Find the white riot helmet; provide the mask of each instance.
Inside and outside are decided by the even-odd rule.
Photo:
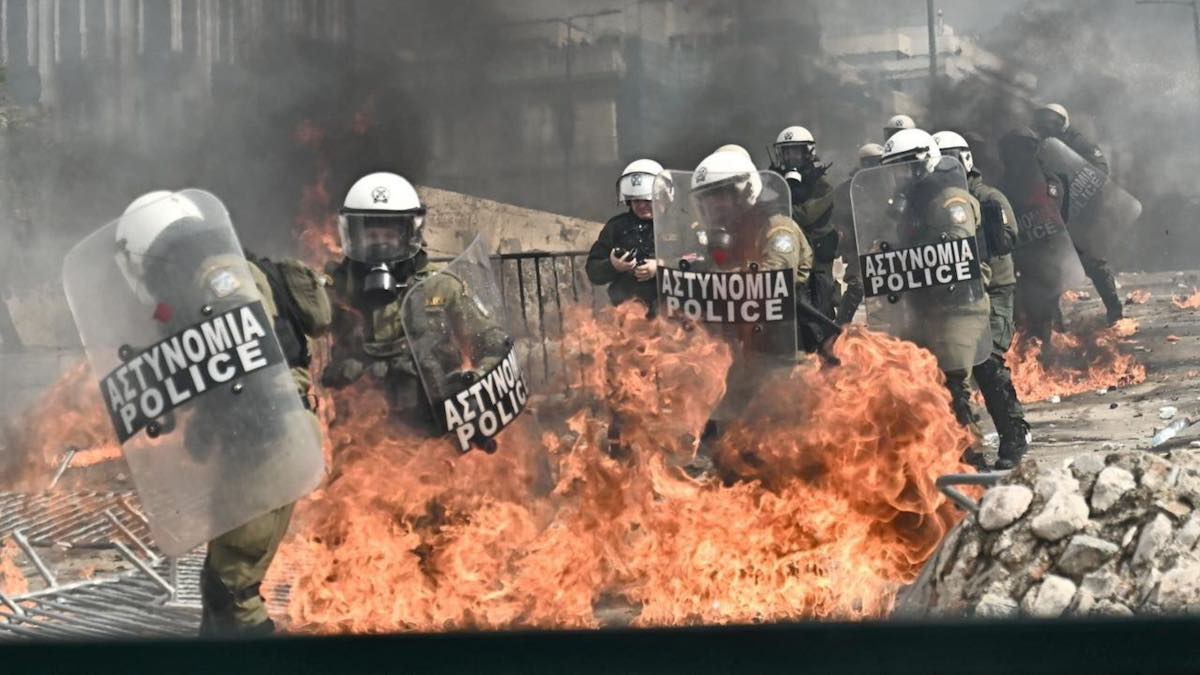
[[[749,151],[743,146],[736,144],[725,144],[716,149],[713,153],[724,152],[734,152],[743,156],[749,161],[753,163],[753,159]]]
[[[933,138],[943,156],[955,157],[963,166],[967,173],[971,173],[974,169],[973,156],[968,142],[958,133],[951,131],[941,131],[933,134]]]
[[[617,186],[618,195],[620,203],[627,203],[633,200],[652,200],[655,177],[664,170],[660,163],[650,159],[639,159],[629,164],[622,173]]]
[[[1045,136],[1055,135],[1066,131],[1070,125],[1069,113],[1063,105],[1055,103],[1051,103],[1038,108],[1034,114],[1034,128]]]
[[[881,165],[889,165],[912,161],[919,161],[924,160],[927,171],[933,171],[941,157],[941,153],[936,142],[928,132],[918,129],[905,129],[898,132],[890,138],[884,146],[883,154],[881,158]]]
[[[691,198],[696,211],[705,226],[724,228],[732,224],[730,220],[757,202],[762,190],[762,181],[753,163],[747,155],[734,151],[717,151],[705,158],[697,167],[692,177]],[[716,196],[722,193],[727,194],[730,198],[717,201]]]
[[[811,163],[815,150],[815,139],[809,130],[802,126],[790,126],[780,131],[772,148],[772,161],[775,166],[782,167],[786,169],[797,169]]]
[[[349,189],[339,213],[339,232],[345,255],[352,260],[370,265],[382,265],[409,260],[421,251],[423,244],[423,227],[426,210],[412,184],[401,176],[388,172],[378,172],[362,177]]]
[[[154,297],[149,288],[148,276],[153,276],[153,259],[166,259],[153,250],[167,240],[164,236],[173,225],[186,222],[201,223],[204,219],[202,212],[193,201],[180,194],[162,190],[148,193],[137,198],[126,208],[115,229],[117,253],[115,259],[118,266],[130,287],[144,303],[154,303]]]
[[[866,143],[858,149],[857,155],[859,162],[860,168],[870,168],[880,165],[880,160],[883,154],[883,146],[876,143]]]
[[[915,122],[910,116],[902,114],[897,114],[888,119],[884,126],[884,137],[885,141],[899,131],[916,128]]]

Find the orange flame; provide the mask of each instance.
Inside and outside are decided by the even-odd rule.
[[[11,597],[26,594],[29,589],[27,579],[17,564],[16,560],[19,550],[14,541],[8,539],[0,549],[0,591],[6,596]],[[6,607],[0,604],[0,612],[8,611]]]
[[[1028,402],[1045,400],[1055,396],[1064,397],[1083,392],[1112,387],[1124,387],[1146,381],[1146,368],[1133,357],[1120,351],[1121,339],[1133,336],[1139,328],[1135,319],[1119,320],[1113,327],[1100,328],[1092,324],[1067,333],[1053,332],[1048,349],[1037,339],[1018,333],[1006,358],[1013,375],[1013,382],[1020,399]]]
[[[1126,301],[1127,304],[1140,305],[1146,304],[1152,296],[1151,292],[1143,289],[1136,289],[1127,294]]]
[[[1185,298],[1178,296],[1172,296],[1172,303],[1176,308],[1186,310],[1193,310],[1200,309],[1200,289],[1193,288],[1193,293]]]
[[[57,382],[44,392],[26,414],[27,423],[17,440],[17,446],[25,450],[30,461],[21,473],[20,481],[28,487],[43,490],[51,478],[53,469],[61,463],[65,452],[70,448],[77,448],[77,453],[71,463],[71,467],[84,467],[114,460],[121,456],[121,449],[116,440],[98,387],[87,362],[81,361],[64,373]]]
[[[807,362],[763,385],[742,425],[731,428],[715,454],[731,484],[713,478],[692,479],[679,468],[695,454],[700,431],[723,393],[732,358],[728,348],[701,331],[641,318],[638,309],[625,307],[593,317],[573,316],[573,333],[563,343],[564,363],[584,365],[566,381],[568,395],[535,397],[527,414],[501,437],[498,453],[458,456],[444,440],[425,438],[389,419],[385,398],[376,390],[343,391],[334,396],[340,416],[327,430],[335,452],[330,482],[298,508],[296,522],[268,581],[278,585],[289,566],[304,566],[291,588],[289,615],[294,629],[339,632],[596,626],[615,621],[645,626],[782,620],[819,617],[878,617],[889,613],[897,585],[911,581],[957,516],[933,486],[935,476],[956,470],[968,437],[950,413],[949,397],[933,357],[910,344],[854,328],[836,344],[837,369]],[[620,425],[619,443],[607,443],[609,425]]]

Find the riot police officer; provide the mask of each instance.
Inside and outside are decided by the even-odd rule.
[[[876,190],[868,190],[869,178],[856,177],[855,185],[863,185],[863,196],[877,198],[854,209],[860,254],[871,253],[877,239],[889,240],[901,248],[947,245],[951,242],[974,242],[981,219],[979,203],[967,190],[965,173],[959,162],[944,158],[931,135],[920,129],[907,129],[899,131],[885,143],[880,168],[873,171],[883,174],[883,180],[874,182]],[[950,285],[905,291],[895,301],[877,302],[877,314],[883,314],[882,322],[905,338],[934,353],[945,376],[955,418],[966,428],[975,422],[968,379],[973,368],[985,360],[990,350],[989,303],[983,288],[983,270],[973,276]],[[973,447],[964,454],[963,461],[982,467],[982,455]],[[881,196],[889,203],[886,212],[876,217]],[[868,321],[873,323],[872,312],[868,307]]]
[[[1008,200],[1001,191],[984,182],[982,174],[975,165],[971,148],[962,136],[952,131],[942,131],[933,135],[943,155],[956,157],[967,172],[969,191],[980,202],[982,225],[979,234],[985,240],[980,248],[988,254],[987,262],[990,272],[987,288],[991,309],[990,318],[992,349],[990,357],[973,369],[973,375],[980,387],[986,406],[1000,437],[998,470],[1014,467],[1027,450],[1028,426],[1005,359],[1015,333],[1013,312],[1015,288],[1017,281],[1012,253],[1018,238],[1016,217]]]
[[[658,162],[648,159],[638,159],[625,168],[617,182],[617,194],[620,202],[626,206],[625,211],[613,217],[605,224],[590,251],[586,265],[587,276],[593,284],[606,285],[611,303],[615,306],[630,300],[638,300],[647,306],[653,315],[656,299],[655,277],[657,269],[654,246],[652,195],[655,177],[664,170]]]
[[[788,214],[790,201],[778,174],[759,172],[747,153],[734,149],[721,149],[705,158],[690,175],[681,175],[675,182],[677,188],[689,181],[691,190],[686,199],[664,200],[660,193],[656,206],[661,216],[659,253],[669,270],[676,266],[691,272],[752,273],[756,271],[791,271],[792,287],[786,302],[790,305],[804,291],[812,266],[812,251],[799,227]],[[769,370],[794,366],[796,357],[798,320],[787,314],[768,320],[764,314],[756,324],[713,322],[708,328],[724,339],[733,350],[734,362],[727,376],[726,393],[705,430],[706,441],[723,433],[722,424],[739,418]],[[672,239],[685,242],[671,251]],[[701,312],[699,321],[707,321],[708,315]],[[666,314],[672,316],[668,304]]]
[[[1022,331],[1046,343],[1050,340],[1052,329],[1061,322],[1060,295],[1077,281],[1075,271],[1081,263],[1068,231],[1068,187],[1059,176],[1046,171],[1037,158],[1042,141],[1031,128],[1023,128],[1009,132],[999,140],[999,154],[1005,173],[1000,188],[1010,201],[1018,218],[1019,240],[1014,253],[1014,260],[1018,276],[1015,301],[1015,320]]]
[[[896,114],[889,118],[885,123],[883,129],[883,141],[885,142],[898,132],[904,130],[917,128],[913,118],[907,115],[901,114]]]
[[[406,179],[394,173],[380,172],[361,177],[349,190],[339,213],[339,231],[346,258],[327,267],[327,273],[334,281],[333,345],[329,362],[322,373],[322,384],[334,389],[346,387],[365,377],[384,387],[394,416],[403,422],[433,434],[440,433],[421,380],[403,320],[403,300],[416,283],[433,277],[449,287],[424,293],[430,304],[423,314],[428,317],[443,317],[477,351],[472,360],[476,372],[485,372],[508,352],[511,346],[507,335],[471,300],[469,288],[449,274],[435,274],[439,270],[429,263],[423,240],[426,210],[415,189]],[[436,364],[428,364],[424,372],[443,372],[459,381],[472,375]]]
[[[254,406],[250,383],[246,383],[237,408],[224,407],[229,401],[217,396],[195,400],[184,434],[187,451],[197,463],[228,466],[235,473],[250,474],[247,458],[283,442],[297,431],[287,425],[312,425],[313,450],[319,463],[320,451],[309,372],[311,361],[310,340],[330,327],[330,304],[322,281],[302,261],[251,257],[248,267],[256,293],[249,293],[238,277],[241,253],[222,236],[211,213],[206,215],[192,193],[149,192],[130,204],[115,230],[123,255],[117,259],[122,272],[143,300],[157,303],[156,316],[164,333],[180,331],[184,308],[207,296],[209,316],[222,307],[260,296],[307,414],[298,408],[296,419],[270,421],[271,415]],[[259,589],[289,524],[294,504],[289,503],[252,518],[209,541],[200,581],[202,612],[201,635],[265,635],[274,630]],[[232,507],[217,502],[212,506],[214,523],[228,521]],[[293,469],[280,463],[273,480]],[[264,497],[273,493],[277,486],[259,485]],[[298,447],[288,447],[287,451],[301,454]],[[196,278],[208,280],[198,288]]]
[[[1057,138],[1106,175],[1109,173],[1109,165],[1100,147],[1088,139],[1070,124],[1070,116],[1065,107],[1056,103],[1050,103],[1036,110],[1033,117],[1033,128],[1042,139]],[[1123,306],[1116,288],[1115,277],[1102,251],[1094,250],[1096,243],[1082,240],[1077,237],[1076,242],[1081,263],[1088,277],[1092,282],[1105,306],[1108,321],[1111,325],[1123,317]],[[1059,177],[1061,181],[1070,189],[1070,181]]]
[[[836,286],[833,274],[833,264],[838,252],[839,234],[833,223],[834,203],[833,187],[826,176],[829,166],[821,163],[816,153],[815,140],[809,130],[801,126],[791,126],[781,131],[771,149],[772,163],[770,169],[784,176],[791,192],[792,216],[805,235],[814,256],[812,273],[807,284],[808,303],[831,320],[835,316]],[[824,332],[815,333],[813,323],[801,323],[801,340],[807,351],[814,351],[823,341]]]

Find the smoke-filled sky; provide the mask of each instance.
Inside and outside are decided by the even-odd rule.
[[[362,171],[394,166],[421,181],[431,163],[450,159],[438,156],[432,128],[437,118],[462,108],[503,115],[505,93],[479,86],[504,22],[636,6],[634,0],[499,0],[458,4],[428,0],[355,0],[358,36],[353,59],[344,52],[301,41],[270,43],[240,71],[226,69],[216,105],[178,130],[186,109],[149,107],[147,125],[158,138],[146,146],[107,136],[104,120],[70,131],[59,144],[26,138],[10,158],[8,170],[20,183],[21,204],[2,203],[4,235],[22,226],[25,244],[44,256],[15,255],[35,276],[57,268],[63,242],[117,215],[124,203],[146,189],[199,184],[221,192],[251,239],[277,246],[289,237],[302,186],[312,183],[322,161],[329,167],[328,189],[334,206],[348,181]],[[1133,5],[1132,0],[1043,0],[1037,1],[939,0],[946,22],[1038,78],[1037,99],[1067,103],[1076,124],[1110,150],[1122,182],[1147,205],[1143,224],[1152,235],[1130,264],[1195,267],[1193,251],[1200,250],[1200,214],[1194,177],[1200,168],[1200,73],[1187,8]],[[652,153],[687,164],[722,142],[741,142],[758,152],[779,127],[810,122],[826,151],[848,156],[862,139],[853,91],[808,63],[818,61],[821,35],[882,31],[925,23],[926,5],[922,0],[735,2],[743,13],[774,6],[773,11],[814,16],[820,28],[786,46],[805,58],[783,59],[769,48],[754,44],[716,64],[713,80],[695,91],[687,127],[658,129],[626,153]],[[1022,112],[991,104],[986,92],[958,90],[926,122],[998,132],[1021,121]],[[460,87],[436,93],[419,68],[397,72],[392,65],[398,58],[411,66],[438,47],[458,55]],[[297,123],[313,118],[327,133],[321,151],[299,146],[293,138]],[[350,133],[359,111],[374,110],[371,131],[363,136]],[[455,154],[490,152],[484,143],[453,148]],[[88,80],[83,72],[80,85],[102,91],[106,83]],[[608,198],[612,183],[606,175],[597,187]]]

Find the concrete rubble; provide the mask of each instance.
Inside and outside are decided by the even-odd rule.
[[[1185,447],[1166,455],[1130,451],[1086,454],[1057,463],[1026,461],[1001,483],[983,494],[978,515],[966,518],[945,540],[918,580],[900,594],[896,615],[913,617],[1116,616],[1200,611],[1200,451]]]

